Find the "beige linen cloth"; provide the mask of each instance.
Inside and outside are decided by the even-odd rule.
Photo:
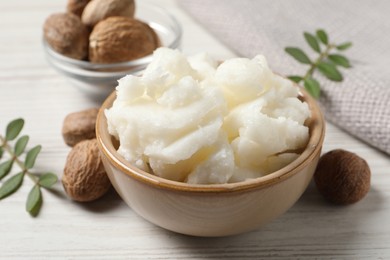
[[[348,41],[353,42],[353,47],[342,53],[351,60],[353,68],[341,70],[345,80],[339,84],[328,80],[317,73],[315,77],[321,82],[322,90],[320,101],[326,119],[371,145],[385,152],[390,155],[390,0],[229,0],[179,0],[179,4],[200,23],[240,56],[253,57],[257,54],[264,54],[273,70],[284,75],[298,74],[303,76],[308,67],[297,62],[283,51],[286,46],[295,46],[304,49],[310,57],[315,58],[316,54],[310,50],[303,37],[303,31],[314,33],[317,29],[322,28],[328,33],[330,41],[338,44]]]

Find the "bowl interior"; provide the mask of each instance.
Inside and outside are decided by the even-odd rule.
[[[124,159],[116,150],[118,143],[108,132],[106,118],[104,114],[104,110],[111,107],[116,97],[115,92],[110,95],[103,104],[99,112],[96,126],[97,138],[103,155],[117,168],[122,172],[130,177],[153,186],[172,190],[198,192],[224,192],[239,191],[262,188],[278,183],[292,176],[297,173],[311,162],[321,150],[325,133],[325,123],[321,112],[316,101],[305,91],[301,89],[300,94],[300,98],[308,103],[312,114],[310,118],[305,123],[309,128],[309,140],[306,147],[297,159],[283,168],[279,170],[262,177],[257,178],[235,183],[217,184],[191,184],[168,180],[141,170],[136,167]]]

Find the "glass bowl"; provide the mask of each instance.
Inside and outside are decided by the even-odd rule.
[[[127,62],[104,64],[98,64],[70,58],[58,53],[51,48],[47,42],[43,38],[43,47],[47,60],[56,70],[62,74],[74,85],[93,97],[103,98],[113,91],[117,84],[117,80],[126,75],[131,74],[136,75],[145,69],[152,59],[152,55],[147,56]],[[147,23],[153,28],[159,37],[162,46],[175,49],[180,47],[181,42],[182,30],[180,25],[176,18],[165,9],[158,6],[142,2],[137,4],[135,18]]]

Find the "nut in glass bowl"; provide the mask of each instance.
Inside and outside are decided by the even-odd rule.
[[[152,55],[148,55],[143,57],[126,62],[104,64],[94,63],[87,61],[79,60],[67,57],[53,50],[43,38],[43,43],[44,51],[48,61],[57,71],[66,76],[69,81],[87,94],[95,98],[105,98],[108,94],[112,92],[114,88],[117,84],[117,80],[129,74],[137,75],[146,68],[152,59]],[[156,33],[160,41],[161,46],[172,48],[179,48],[181,43],[182,29],[175,17],[166,10],[160,7],[151,4],[140,2],[137,6],[136,18],[148,24]]]

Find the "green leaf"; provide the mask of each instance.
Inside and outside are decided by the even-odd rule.
[[[6,130],[6,137],[5,137],[7,141],[13,140],[18,136],[22,129],[24,125],[24,120],[20,118],[12,121],[7,125]]]
[[[336,64],[346,68],[350,68],[351,66],[349,61],[345,56],[337,54],[331,54],[329,55],[328,56],[329,60],[330,60]]]
[[[41,191],[39,185],[35,185],[31,190],[29,193],[26,204],[26,209],[32,216],[36,216],[38,213],[42,203],[42,196]]]
[[[31,216],[36,217],[38,215],[42,205],[42,198],[30,212],[29,212]]]
[[[288,79],[292,80],[293,82],[298,83],[303,79],[303,77],[295,75],[290,75],[292,76],[288,76]]]
[[[343,43],[341,44],[336,46],[337,49],[341,51],[345,50],[351,47],[352,46],[352,42],[345,42],[347,43]]]
[[[35,161],[38,155],[41,150],[41,145],[38,145],[36,146],[30,150],[28,152],[26,156],[25,162],[24,164],[26,169],[29,169],[33,167],[35,163]]]
[[[318,65],[318,68],[321,73],[330,80],[339,82],[343,80],[343,78],[341,74],[338,70],[334,64],[324,62],[320,62]]]
[[[18,190],[18,189],[21,185],[23,181],[24,174],[25,173],[21,172],[15,175],[10,178],[5,182],[3,184],[0,188],[0,200],[10,195],[16,191]]]
[[[285,48],[285,51],[295,59],[300,62],[306,64],[311,64],[311,62],[307,55],[300,49],[298,48],[292,47],[289,47]]]
[[[321,53],[321,50],[319,44],[317,40],[314,36],[307,32],[304,32],[304,35],[305,39],[312,49],[318,53]]]
[[[3,148],[1,146],[0,148],[0,160],[2,158],[3,152]]]
[[[309,77],[310,78],[305,79],[304,84],[305,89],[308,91],[311,96],[317,99],[319,98],[320,94],[320,85],[318,81],[313,78]]]
[[[12,158],[11,160],[8,160],[0,164],[0,181],[3,178],[11,171],[13,163],[13,162]]]
[[[318,38],[319,38],[322,43],[327,44],[328,44],[328,36],[326,32],[324,30],[320,29],[316,31],[316,34]]]
[[[47,173],[39,177],[39,180],[38,184],[43,187],[47,188],[51,188],[58,180],[58,176],[52,173]]]
[[[17,141],[15,145],[14,150],[15,156],[17,156],[21,155],[24,151],[28,142],[29,138],[29,136],[25,136],[27,135],[20,137]]]

